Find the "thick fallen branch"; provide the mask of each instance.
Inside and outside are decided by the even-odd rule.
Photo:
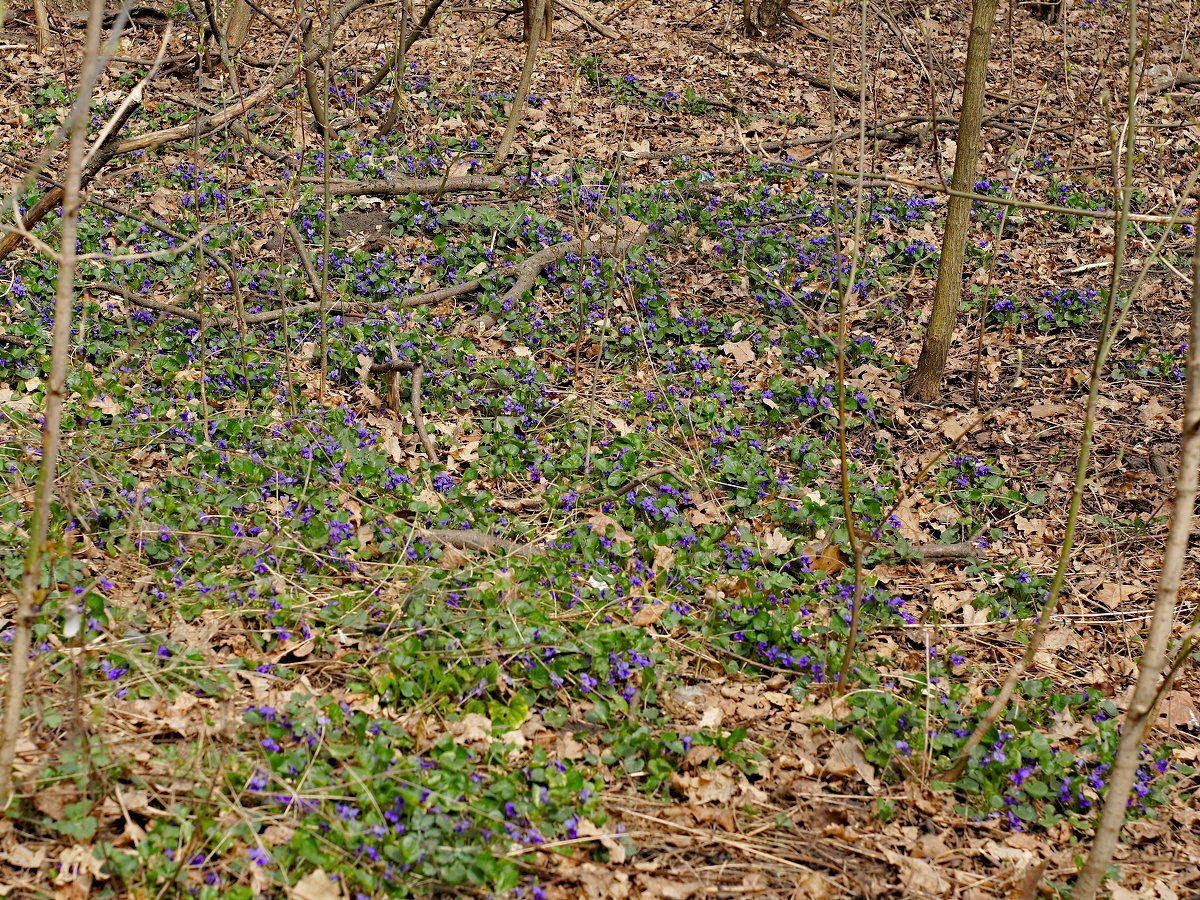
[[[61,204],[64,190],[61,185],[57,184],[47,191],[25,215],[20,228],[14,228],[0,239],[0,262],[25,242],[25,235],[47,215]],[[125,123],[139,105],[135,102],[126,104],[119,112],[102,143],[94,149],[81,172],[81,190],[86,188],[95,176],[119,151],[119,144],[116,138]]]
[[[500,552],[523,557],[529,557],[541,552],[541,548],[530,544],[523,544],[473,529],[465,530],[443,529],[422,530],[422,535],[459,550],[480,550],[493,553]]]
[[[566,241],[543,249],[510,267],[489,273],[489,278],[516,276],[516,281],[500,298],[501,303],[517,301],[523,293],[533,287],[538,276],[550,265],[573,253],[588,256],[620,257],[637,247],[645,244],[651,235],[648,228],[632,236],[610,243],[602,241]],[[85,289],[113,294],[136,306],[177,316],[207,327],[221,328],[239,324],[237,316],[224,315],[211,318],[173,304],[152,300],[133,290],[109,282],[88,282],[79,286]],[[247,325],[265,324],[277,321],[285,316],[325,310],[331,313],[362,315],[368,311],[387,308],[391,301],[337,301],[324,304],[317,301],[280,309],[247,314],[240,321]],[[470,281],[415,295],[400,302],[400,308],[413,308],[432,304],[477,291],[482,287],[483,279],[478,278]],[[402,371],[400,364],[385,363],[372,365],[372,371]],[[485,328],[495,324],[495,316],[487,314],[481,320]],[[375,365],[395,367],[376,369]]]
[[[336,179],[329,182],[329,194],[336,196],[400,196],[415,195],[426,196],[462,192],[509,192],[524,186],[515,179],[506,177],[479,175],[463,176],[356,180]],[[307,176],[300,179],[301,184],[311,184],[319,195],[325,192],[324,179],[317,176]],[[281,190],[289,186],[282,183],[270,186],[272,190]]]
[[[980,550],[977,544],[973,542],[959,542],[961,543],[949,544],[909,545],[906,551],[924,559],[940,559],[973,558],[980,556]]]
[[[195,121],[132,138],[122,142],[116,146],[113,155],[122,155],[139,150],[149,150],[174,141],[204,136],[239,118],[276,95],[279,90],[293,81],[302,67],[310,66],[322,57],[325,51],[324,46],[319,44],[309,51],[304,53],[298,61],[279,70],[273,78],[262,87],[230,106],[214,114],[198,117]],[[332,18],[331,29],[335,34],[351,15],[371,0],[349,0]]]
[[[613,29],[598,20],[589,13],[569,0],[555,0],[557,6],[576,18],[584,25],[592,29],[611,40],[622,40],[628,43],[628,37]]]

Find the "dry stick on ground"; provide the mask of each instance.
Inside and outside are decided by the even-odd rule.
[[[489,552],[505,552],[516,556],[529,557],[541,551],[533,545],[516,542],[473,529],[464,530],[440,529],[420,530],[422,535],[457,549],[483,550]]]
[[[580,20],[586,26],[611,40],[618,40],[629,43],[628,37],[609,27],[604,23],[598,20],[589,13],[569,0],[554,0],[557,6],[563,9],[569,14]]]
[[[526,55],[519,83],[507,124],[493,161],[493,169],[498,170],[502,167],[511,149],[515,134],[524,110],[535,65],[537,51],[542,35],[547,4],[551,0],[534,0]]]
[[[651,234],[648,229],[613,244],[602,242],[588,242],[582,249],[579,241],[567,241],[547,247],[510,267],[489,273],[489,278],[516,275],[516,281],[500,298],[501,303],[517,301],[525,291],[533,287],[539,274],[548,266],[581,249],[581,255],[620,257],[631,250],[646,243]],[[86,289],[114,294],[137,306],[177,316],[207,326],[222,328],[238,323],[238,317],[229,315],[209,319],[199,313],[171,304],[153,300],[122,286],[105,282],[88,282],[80,286]],[[482,287],[483,279],[473,280],[412,296],[400,302],[399,308],[413,308],[433,304],[478,291]],[[244,324],[253,325],[275,322],[285,316],[322,310],[320,300],[290,307],[286,310],[272,310],[244,315]],[[387,307],[391,301],[336,301],[324,305],[329,313],[358,314]],[[403,371],[398,363],[383,363],[378,365],[398,367],[371,371]],[[482,318],[483,324],[489,327],[495,323],[495,317],[489,314]]]
[[[0,241],[0,262],[7,257],[25,241],[25,234],[61,203],[65,191],[65,187],[51,187],[22,218],[20,227],[9,231]],[[119,114],[119,118],[101,145],[94,150],[80,173],[80,189],[85,188],[100,170],[116,155],[119,144],[117,136],[121,128],[138,106],[137,102],[124,107]]]
[[[43,558],[55,486],[70,351],[79,210],[83,183],[84,146],[89,117],[79,112],[88,108],[99,76],[99,49],[104,8],[103,0],[91,0],[74,119],[72,123],[62,201],[61,246],[57,276],[49,378],[46,386],[42,440],[42,457],[34,503],[27,525],[29,541],[18,591],[3,723],[0,733],[0,808],[8,807],[12,794],[12,773],[20,727],[38,589],[41,583]]]
[[[760,51],[751,49],[735,50],[726,50],[713,43],[705,41],[708,46],[733,58],[751,60],[785,72],[790,75],[798,77],[814,86],[829,90],[831,89],[848,98],[857,99],[859,91],[857,85],[834,81],[829,78],[795,67],[787,63],[773,59]]]
[[[1120,729],[1120,741],[1109,779],[1102,812],[1088,859],[1071,893],[1072,900],[1092,900],[1102,885],[1124,825],[1128,799],[1138,768],[1142,740],[1161,695],[1170,689],[1177,666],[1168,667],[1168,644],[1175,621],[1175,609],[1188,549],[1200,470],[1200,217],[1197,218],[1192,270],[1191,317],[1188,350],[1184,419],[1180,439],[1180,463],[1177,471],[1175,501],[1150,626],[1131,701]]]
[[[330,180],[328,188],[329,193],[336,196],[405,196],[411,194],[427,196],[450,192],[508,192],[522,189],[524,185],[521,180],[507,177],[478,175],[444,177],[371,179],[360,181],[338,179]],[[320,194],[326,190],[322,180],[319,176],[305,176],[300,179],[300,183],[313,185],[314,192]],[[285,188],[284,183],[270,185],[271,191]]]
[[[848,129],[841,132],[813,135],[790,139],[765,141],[749,141],[711,146],[694,145],[678,147],[667,150],[626,152],[627,158],[639,160],[659,160],[676,158],[680,156],[735,155],[748,152],[779,151],[796,147],[818,145],[822,149],[800,160],[778,160],[779,164],[801,165],[813,156],[820,155],[836,143],[859,136],[859,129]],[[905,144],[924,140],[925,128],[931,122],[927,116],[903,115],[879,121],[866,133],[869,139]],[[1029,104],[1027,100],[1017,100],[986,115],[983,122],[986,127],[1000,127],[1003,117],[1013,109]],[[939,127],[957,127],[959,119],[952,117],[938,117],[935,124]],[[887,126],[909,124],[924,126],[916,131],[886,131]],[[933,186],[929,189],[944,191],[944,187]]]
[[[240,122],[235,121],[227,123],[228,131],[248,145],[253,146],[256,151],[276,162],[291,158],[290,154],[268,145],[262,140],[252,135],[247,127]],[[165,98],[194,107],[204,113],[212,114],[219,111],[217,107],[200,99],[179,94],[164,94]],[[261,128],[278,119],[275,115],[259,121],[258,124]]]
[[[206,135],[241,117],[263,103],[273,98],[280,89],[292,82],[301,67],[311,65],[323,56],[325,49],[322,44],[303,54],[299,61],[281,69],[265,85],[231,105],[214,114],[199,117],[194,121],[125,140],[116,147],[113,155],[122,155],[138,150],[148,150],[176,141]],[[336,33],[352,14],[372,0],[350,0],[333,16],[330,24],[331,30]]]
[[[410,402],[414,426],[418,437],[432,462],[435,466],[440,464],[440,458],[435,445],[426,431],[421,405],[421,389],[424,369],[422,365],[418,364],[412,370]]]

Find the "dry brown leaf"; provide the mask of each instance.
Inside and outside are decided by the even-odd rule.
[[[1150,589],[1144,584],[1119,584],[1104,582],[1096,589],[1094,597],[1111,609],[1127,601],[1136,599],[1146,593]]]
[[[488,717],[477,713],[468,713],[461,721],[449,723],[448,729],[457,745],[463,745],[473,743],[492,743],[492,723]]]
[[[674,879],[649,875],[638,875],[636,882],[641,891],[641,898],[662,898],[662,900],[685,900],[697,896],[702,896],[705,892],[703,883],[697,880],[678,881]]]
[[[40,869],[46,862],[47,852],[45,846],[40,846],[35,850],[22,843],[16,843],[6,850],[0,852],[0,859],[10,864],[21,868]]]
[[[652,566],[653,570],[656,574],[662,572],[668,571],[674,563],[675,557],[675,551],[670,546],[664,545],[656,545],[654,548],[654,557]]]
[[[815,871],[802,872],[796,880],[790,900],[823,900],[830,896],[829,882],[826,877]]]
[[[846,738],[834,747],[825,763],[825,772],[834,777],[845,778],[855,773],[872,788],[878,787],[878,780],[874,768],[866,758],[861,744],[856,737],[851,736]]]
[[[600,830],[586,818],[582,818],[578,821],[576,832],[579,838],[594,838],[609,851],[610,862],[617,865],[624,863],[626,858],[626,851],[614,835]]]
[[[795,538],[788,538],[778,527],[767,534],[761,548],[763,557],[767,559],[771,559],[782,555],[790,550],[795,542]]]
[[[660,620],[667,607],[665,603],[657,602],[651,602],[642,606],[635,614],[632,620],[633,625],[639,627],[647,627],[654,624]]]
[[[295,900],[340,900],[343,896],[339,883],[333,880],[323,869],[318,867],[303,878],[293,887],[289,891],[289,896]]]
[[[733,358],[734,362],[739,365],[743,365],[753,361],[755,358],[755,352],[752,342],[748,339],[736,342],[727,341],[719,347],[723,353]]]
[[[1200,730],[1200,716],[1190,693],[1182,690],[1172,690],[1168,696],[1165,706],[1165,711],[1168,723],[1172,728],[1180,728],[1193,731]]]

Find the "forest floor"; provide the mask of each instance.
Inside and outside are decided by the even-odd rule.
[[[451,895],[534,897],[1057,897],[1086,853],[1154,594],[1177,457],[1193,229],[1155,221],[1182,209],[1200,135],[1194,8],[1172,1],[1143,17],[1134,211],[1122,300],[1150,262],[1103,378],[1096,442],[1059,614],[1014,702],[955,783],[939,779],[1023,650],[1058,560],[1113,257],[1112,192],[1111,140],[1125,111],[1126,5],[1079,1],[1053,26],[1006,5],[997,21],[978,194],[1053,204],[1079,214],[976,204],[958,338],[941,400],[920,405],[901,393],[917,357],[935,278],[970,9],[867,3],[865,105],[860,106],[859,7],[808,8],[775,40],[745,40],[733,5],[571,2],[611,31],[605,36],[561,8],[504,168],[491,174],[524,56],[519,12],[495,2],[447,10],[377,91],[364,88],[403,27],[382,4],[355,12],[337,38],[328,148],[297,78],[229,128],[118,155],[96,177],[83,210],[68,409],[13,807],[0,824],[0,897],[332,897]],[[0,618],[9,638],[36,483],[56,272],[57,213],[33,230],[41,244],[0,260]],[[1172,898],[1200,891],[1198,672],[1185,666],[1145,750],[1112,896]],[[48,185],[19,185],[69,110],[84,30],[57,19],[56,45],[38,55],[25,13],[10,10],[0,38],[0,181],[27,209]],[[199,72],[195,20],[181,13],[122,140],[180,125],[260,89],[299,52],[285,38],[293,13],[270,6],[284,33],[259,16],[230,76],[212,54]],[[151,66],[165,23],[141,15],[95,92],[93,134]],[[838,685],[856,579],[846,507],[862,550],[861,636],[845,684]],[[1194,542],[1179,617],[1190,623],[1200,601]]]

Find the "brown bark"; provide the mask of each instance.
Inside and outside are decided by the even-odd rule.
[[[745,0],[743,7],[746,36],[751,37],[762,36],[773,37],[779,30],[784,20],[787,16],[790,0],[763,0],[755,8],[749,0]]]
[[[908,394],[916,400],[931,401],[939,395],[957,318],[957,311],[962,288],[963,263],[972,203],[971,198],[959,195],[969,192],[974,184],[981,139],[981,130],[991,36],[998,0],[974,0],[967,52],[964,92],[952,184],[954,192],[949,202],[932,312],[917,368],[908,386]]]
[[[523,37],[526,42],[530,41],[534,33],[534,19],[537,14],[537,0],[523,0],[522,5]],[[541,23],[541,30],[537,40],[547,43],[551,41],[554,15],[554,3],[550,0],[546,0],[542,10]]]

